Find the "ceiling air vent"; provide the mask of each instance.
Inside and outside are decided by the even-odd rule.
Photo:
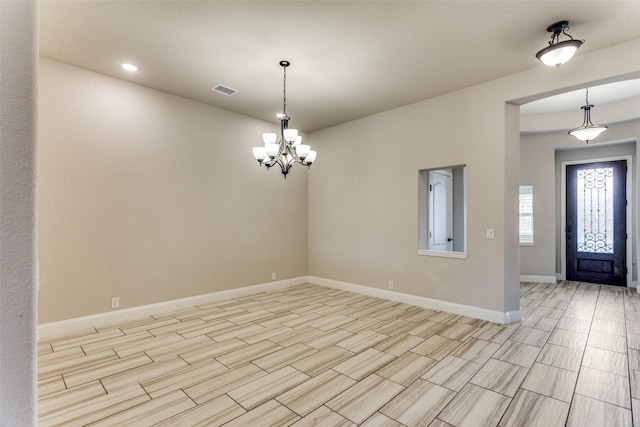
[[[237,90],[226,86],[221,84],[219,84],[214,87],[210,90],[229,96],[230,96],[236,93],[238,91]]]

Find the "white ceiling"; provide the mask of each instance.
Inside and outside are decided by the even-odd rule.
[[[312,131],[372,114],[543,65],[534,56],[550,39],[545,27],[557,20],[570,20],[570,34],[575,38],[587,40],[578,53],[582,54],[640,37],[640,1],[228,1],[42,1],[40,5],[40,51],[43,56],[253,117],[275,122],[282,103],[282,71],[278,64],[282,58],[293,62],[287,73],[287,111],[292,118],[291,127]],[[223,84],[238,90],[237,94],[229,97],[209,90],[217,84]],[[135,74],[126,73],[118,64],[125,61],[137,64],[141,70]],[[578,108],[585,99],[582,95],[578,101],[571,100],[572,108]],[[599,102],[597,93],[594,88],[590,101]]]
[[[557,113],[574,110],[579,110],[581,106],[585,105],[586,99],[586,89],[579,89],[524,104],[520,108],[521,115]],[[633,79],[610,83],[588,88],[588,95],[589,103],[595,106],[601,106],[629,98],[640,97],[640,79]],[[640,103],[638,108],[640,111]]]

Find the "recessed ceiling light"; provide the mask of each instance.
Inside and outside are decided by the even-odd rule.
[[[121,66],[125,70],[133,72],[138,71],[138,67],[132,64],[126,63],[122,63]]]

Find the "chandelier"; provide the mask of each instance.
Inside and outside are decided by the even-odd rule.
[[[605,125],[593,125],[591,121],[590,114],[590,109],[595,105],[589,104],[588,95],[588,88],[586,88],[586,104],[580,108],[584,110],[584,117],[582,125],[571,130],[567,133],[574,136],[578,139],[587,143],[591,140],[596,138],[600,134],[609,128]]]
[[[575,40],[570,35],[565,32],[569,27],[569,21],[560,21],[551,25],[547,28],[547,32],[552,32],[551,40],[548,45],[536,53],[536,57],[543,63],[548,66],[554,66],[559,67],[570,60],[584,42],[584,40]],[[569,37],[569,40],[559,41],[560,34],[563,34]]]
[[[264,146],[254,147],[253,152],[255,159],[259,162],[260,166],[264,165],[268,169],[277,164],[280,166],[282,174],[286,177],[292,166],[296,163],[309,167],[315,160],[316,156],[316,152],[310,149],[309,145],[302,144],[302,138],[298,133],[298,129],[290,129],[288,125],[290,118],[286,112],[286,70],[291,62],[284,60],[278,63],[283,69],[283,112],[277,115],[281,122],[279,139],[275,133],[264,133],[263,138]]]

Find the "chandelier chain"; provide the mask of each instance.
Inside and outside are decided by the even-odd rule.
[[[283,67],[283,113],[286,118],[286,67]]]

